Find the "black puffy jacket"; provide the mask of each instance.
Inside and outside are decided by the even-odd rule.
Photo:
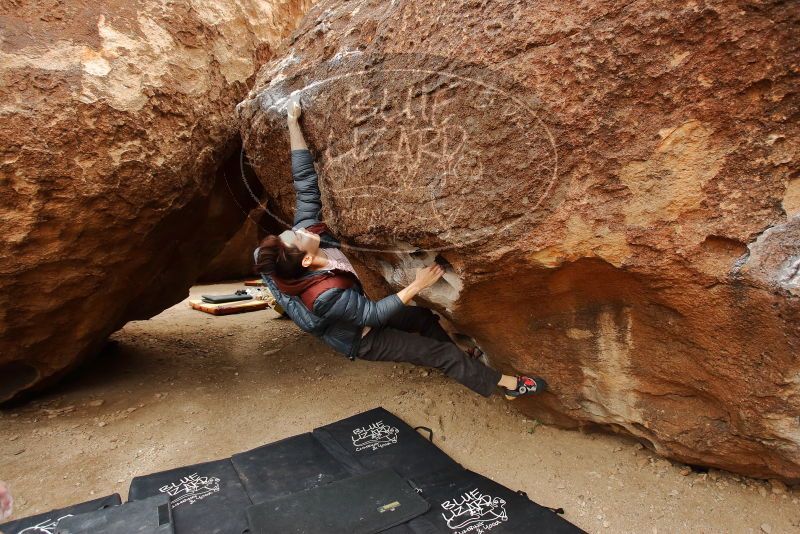
[[[361,333],[365,325],[377,328],[384,326],[392,315],[405,306],[396,293],[377,301],[373,301],[364,295],[362,286],[357,282],[349,289],[331,288],[320,294],[314,301],[313,312],[308,310],[299,296],[292,296],[282,293],[270,276],[262,273],[262,278],[286,313],[300,328],[321,338],[335,350],[346,355],[351,359],[355,359],[361,339]],[[294,186],[296,193],[296,207],[293,230],[307,227],[319,222],[321,210],[321,197],[312,156],[308,149],[290,151]],[[340,248],[340,243],[327,232],[321,236],[322,245]],[[303,276],[312,276],[324,271],[312,271]]]

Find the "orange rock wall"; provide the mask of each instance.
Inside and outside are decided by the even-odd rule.
[[[148,318],[186,296],[190,285],[243,222],[245,214],[236,204],[222,167],[228,165],[228,176],[238,177],[239,140],[232,110],[247,92],[257,68],[266,61],[311,5],[312,0],[155,2],[93,2],[72,0],[56,2],[11,2],[0,6],[0,226],[0,403],[52,380],[98,349],[108,335],[129,320]]]
[[[529,416],[571,427],[597,427],[632,435],[665,456],[758,476],[800,480],[800,213],[798,167],[798,12],[791,2],[566,1],[557,3],[457,1],[442,3],[368,1],[357,5],[331,0],[315,5],[295,35],[259,73],[256,86],[237,108],[245,147],[276,211],[290,221],[294,198],[290,183],[271,179],[289,168],[284,106],[291,91],[301,91],[304,131],[317,157],[326,219],[356,257],[381,279],[372,288],[374,297],[399,289],[413,277],[413,269],[441,254],[453,267],[422,299],[479,342],[502,371],[541,374],[553,390],[541,398],[519,401],[514,405]]]

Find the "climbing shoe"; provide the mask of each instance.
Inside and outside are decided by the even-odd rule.
[[[503,388],[506,400],[513,400],[521,397],[534,395],[544,392],[547,388],[547,384],[545,380],[539,377],[517,376],[517,387],[513,390]]]

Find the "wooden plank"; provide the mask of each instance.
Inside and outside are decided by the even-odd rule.
[[[216,304],[203,302],[202,300],[190,300],[189,305],[191,308],[214,315],[225,315],[250,312],[269,308],[268,301],[252,299],[252,300],[229,303]]]

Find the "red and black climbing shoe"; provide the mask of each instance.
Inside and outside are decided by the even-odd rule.
[[[513,390],[502,388],[505,393],[505,399],[512,400],[522,397],[535,395],[544,392],[547,388],[547,384],[545,380],[539,377],[517,376],[517,387]]]

